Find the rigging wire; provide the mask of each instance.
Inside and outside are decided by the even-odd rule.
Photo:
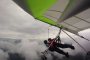
[[[49,37],[50,34],[50,27],[52,26],[49,26],[48,29],[48,39],[50,36]]]
[[[48,39],[49,37],[49,26],[48,28]]]
[[[66,34],[74,41],[86,52],[87,53],[86,49],[81,45],[73,38],[67,33],[63,30],[62,31]]]
[[[56,41],[57,43],[61,43],[60,33],[61,34],[61,27],[57,35],[56,38],[58,38],[58,39],[56,39]],[[59,38],[58,38],[59,37]]]

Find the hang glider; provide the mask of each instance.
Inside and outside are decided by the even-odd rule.
[[[90,4],[90,0],[12,0],[15,2],[28,13],[31,15],[36,19],[49,24],[60,28],[61,27],[63,26],[63,30],[64,29],[79,36],[78,33],[79,31],[84,30],[90,28],[90,19],[89,21],[90,15],[90,8],[89,10]]]

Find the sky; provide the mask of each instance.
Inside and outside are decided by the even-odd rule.
[[[8,40],[12,39],[10,40],[14,41],[13,39],[19,40],[17,39],[23,40],[18,44],[16,45],[11,42],[0,42],[0,48],[3,48],[1,49],[0,49],[0,60],[7,60],[7,59],[9,56],[8,52],[13,53],[11,54],[18,53],[22,55],[25,55],[23,56],[27,59],[25,60],[38,60],[36,59],[40,60],[39,56],[41,55],[38,55],[37,54],[37,50],[39,53],[40,54],[40,52],[45,50],[46,48],[43,43],[43,40],[48,38],[48,34],[50,38],[51,36],[52,38],[56,36],[59,30],[59,29],[53,26],[51,26],[47,24],[42,22],[35,19],[30,15],[27,13],[11,0],[0,0],[1,1],[0,4],[0,41],[4,39],[4,40]],[[83,49],[78,46],[75,42],[62,32],[61,34],[61,38],[62,42],[70,44],[73,44],[75,46],[76,50],[74,51],[71,50],[69,49],[64,50],[70,52],[70,53],[73,57],[74,56],[79,53],[82,52],[84,52]],[[88,51],[90,51],[89,45],[90,47],[90,42],[87,41],[83,39],[68,32],[75,40],[76,38],[76,42],[77,41]],[[79,34],[89,39],[90,41],[90,29],[89,29],[79,32]],[[52,56],[51,55],[47,55],[49,56],[48,59],[48,60],[52,60]],[[2,49],[5,49],[9,51],[5,52]],[[59,56],[59,54],[56,54],[56,56]],[[49,31],[49,35],[48,33]],[[33,45],[33,49],[32,47]],[[28,51],[27,49],[28,47]],[[11,39],[8,39],[9,38]]]
[[[22,9],[15,3],[11,0],[1,0],[0,5],[0,37],[4,37],[17,38],[27,38],[34,39],[32,38],[37,39],[41,39],[49,37],[47,36],[48,34],[48,27],[50,31],[50,37],[54,37],[58,32],[59,29],[55,27],[49,25],[43,22],[37,20],[32,17],[31,15],[27,13]]]
[[[34,18],[24,11],[12,1],[10,0],[6,1],[8,0],[1,0],[0,5],[0,32],[1,30],[0,34],[1,32],[1,37],[6,36],[7,37],[11,37],[12,36],[14,38],[22,38],[22,37],[26,38],[24,37],[29,38],[29,37],[32,38],[36,38],[42,34],[42,32],[47,33],[47,29],[49,25],[36,20]],[[45,28],[42,28],[43,27]],[[30,37],[31,36],[33,37]]]

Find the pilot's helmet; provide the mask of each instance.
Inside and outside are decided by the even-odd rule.
[[[44,40],[44,44],[47,44],[47,40]]]

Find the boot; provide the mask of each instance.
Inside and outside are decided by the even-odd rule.
[[[69,56],[68,52],[64,55],[68,58],[69,58]]]
[[[75,50],[75,47],[74,46],[70,46],[71,49],[74,50]]]

